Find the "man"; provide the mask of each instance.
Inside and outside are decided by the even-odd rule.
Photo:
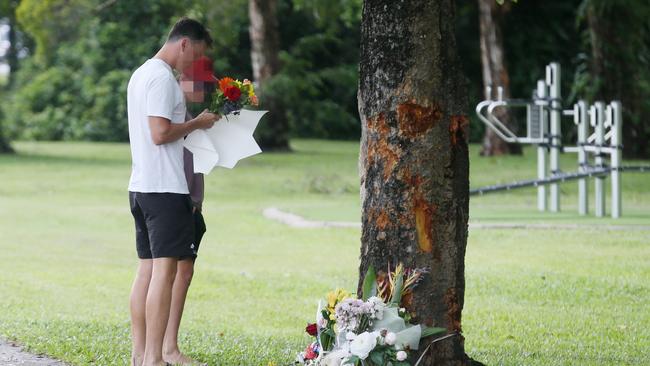
[[[203,55],[213,41],[202,23],[183,17],[172,28],[164,45],[153,58],[148,60],[133,73],[128,85],[127,98],[129,133],[132,157],[132,172],[129,184],[129,200],[136,227],[136,246],[139,263],[130,298],[132,330],[132,352],[131,363],[135,366],[156,366],[165,365],[162,354],[163,339],[169,318],[173,284],[176,272],[178,259],[193,255],[194,227],[191,202],[184,172],[182,139],[193,130],[211,128],[220,116],[204,111],[191,121],[185,121],[186,107],[182,92],[171,69],[182,71]]]

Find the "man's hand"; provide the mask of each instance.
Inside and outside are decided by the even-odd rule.
[[[194,120],[195,120],[198,128],[203,129],[208,129],[212,127],[216,121],[218,121],[221,117],[220,115],[209,112],[208,109],[206,109],[198,115]]]
[[[187,122],[180,124],[174,124],[168,119],[161,117],[150,116],[148,117],[153,144],[159,145],[175,141],[187,135],[193,131],[199,129],[207,129],[212,127],[216,121],[220,119],[222,116],[210,112],[206,109],[195,118]]]

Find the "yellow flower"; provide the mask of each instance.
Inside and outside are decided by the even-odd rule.
[[[337,304],[343,300],[352,296],[350,293],[338,287],[335,291],[330,291],[327,295],[327,309],[330,313],[330,318],[334,317],[336,303]]]

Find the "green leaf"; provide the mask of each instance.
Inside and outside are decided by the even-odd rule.
[[[403,282],[403,272],[400,272],[395,279],[395,284],[393,290],[392,297],[391,295],[390,305],[400,306],[399,305],[401,298],[402,292],[404,280]]]
[[[370,360],[376,365],[383,365],[384,357],[384,353],[379,351],[371,351],[369,355]]]
[[[430,336],[438,335],[442,335],[446,333],[447,329],[446,328],[434,327],[429,327],[421,326],[422,328],[421,338],[424,338]]]
[[[360,360],[361,359],[357,356],[351,356],[346,359],[346,361],[342,364],[345,365],[356,365]]]
[[[363,288],[362,299],[364,301],[373,296],[376,296],[377,292],[376,273],[374,268],[371,264],[368,269],[364,278],[363,284]]]
[[[327,328],[321,333],[324,334],[325,334],[334,338],[336,337],[336,334],[333,329]]]

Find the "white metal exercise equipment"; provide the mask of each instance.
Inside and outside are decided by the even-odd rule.
[[[546,66],[545,80],[538,80],[532,99],[503,99],[502,88],[497,88],[497,100],[488,99],[481,102],[476,106],[476,113],[479,119],[498,136],[508,143],[537,145],[537,179],[479,188],[470,191],[471,195],[481,194],[532,186],[536,186],[538,193],[538,209],[543,212],[548,209],[546,184],[550,186],[550,212],[560,212],[560,193],[558,183],[570,180],[578,180],[579,197],[578,210],[580,215],[585,215],[589,212],[588,199],[588,177],[595,177],[595,214],[599,217],[605,216],[605,177],[611,176],[611,217],[618,218],[622,213],[621,190],[621,171],[650,171],[650,167],[640,166],[622,166],[622,107],[620,101],[614,101],[608,104],[598,101],[589,106],[583,99],[574,104],[571,109],[563,110],[561,96],[561,71],[559,63],[552,63]],[[526,107],[526,135],[521,138],[495,115],[497,108]],[[577,146],[562,146],[561,116],[571,116],[577,128]],[[560,156],[561,152],[570,153],[577,153],[578,171],[569,173],[560,171]],[[491,98],[493,88],[487,87],[486,94]],[[588,163],[593,155],[594,165]],[[609,165],[606,161],[605,156],[609,157]]]

